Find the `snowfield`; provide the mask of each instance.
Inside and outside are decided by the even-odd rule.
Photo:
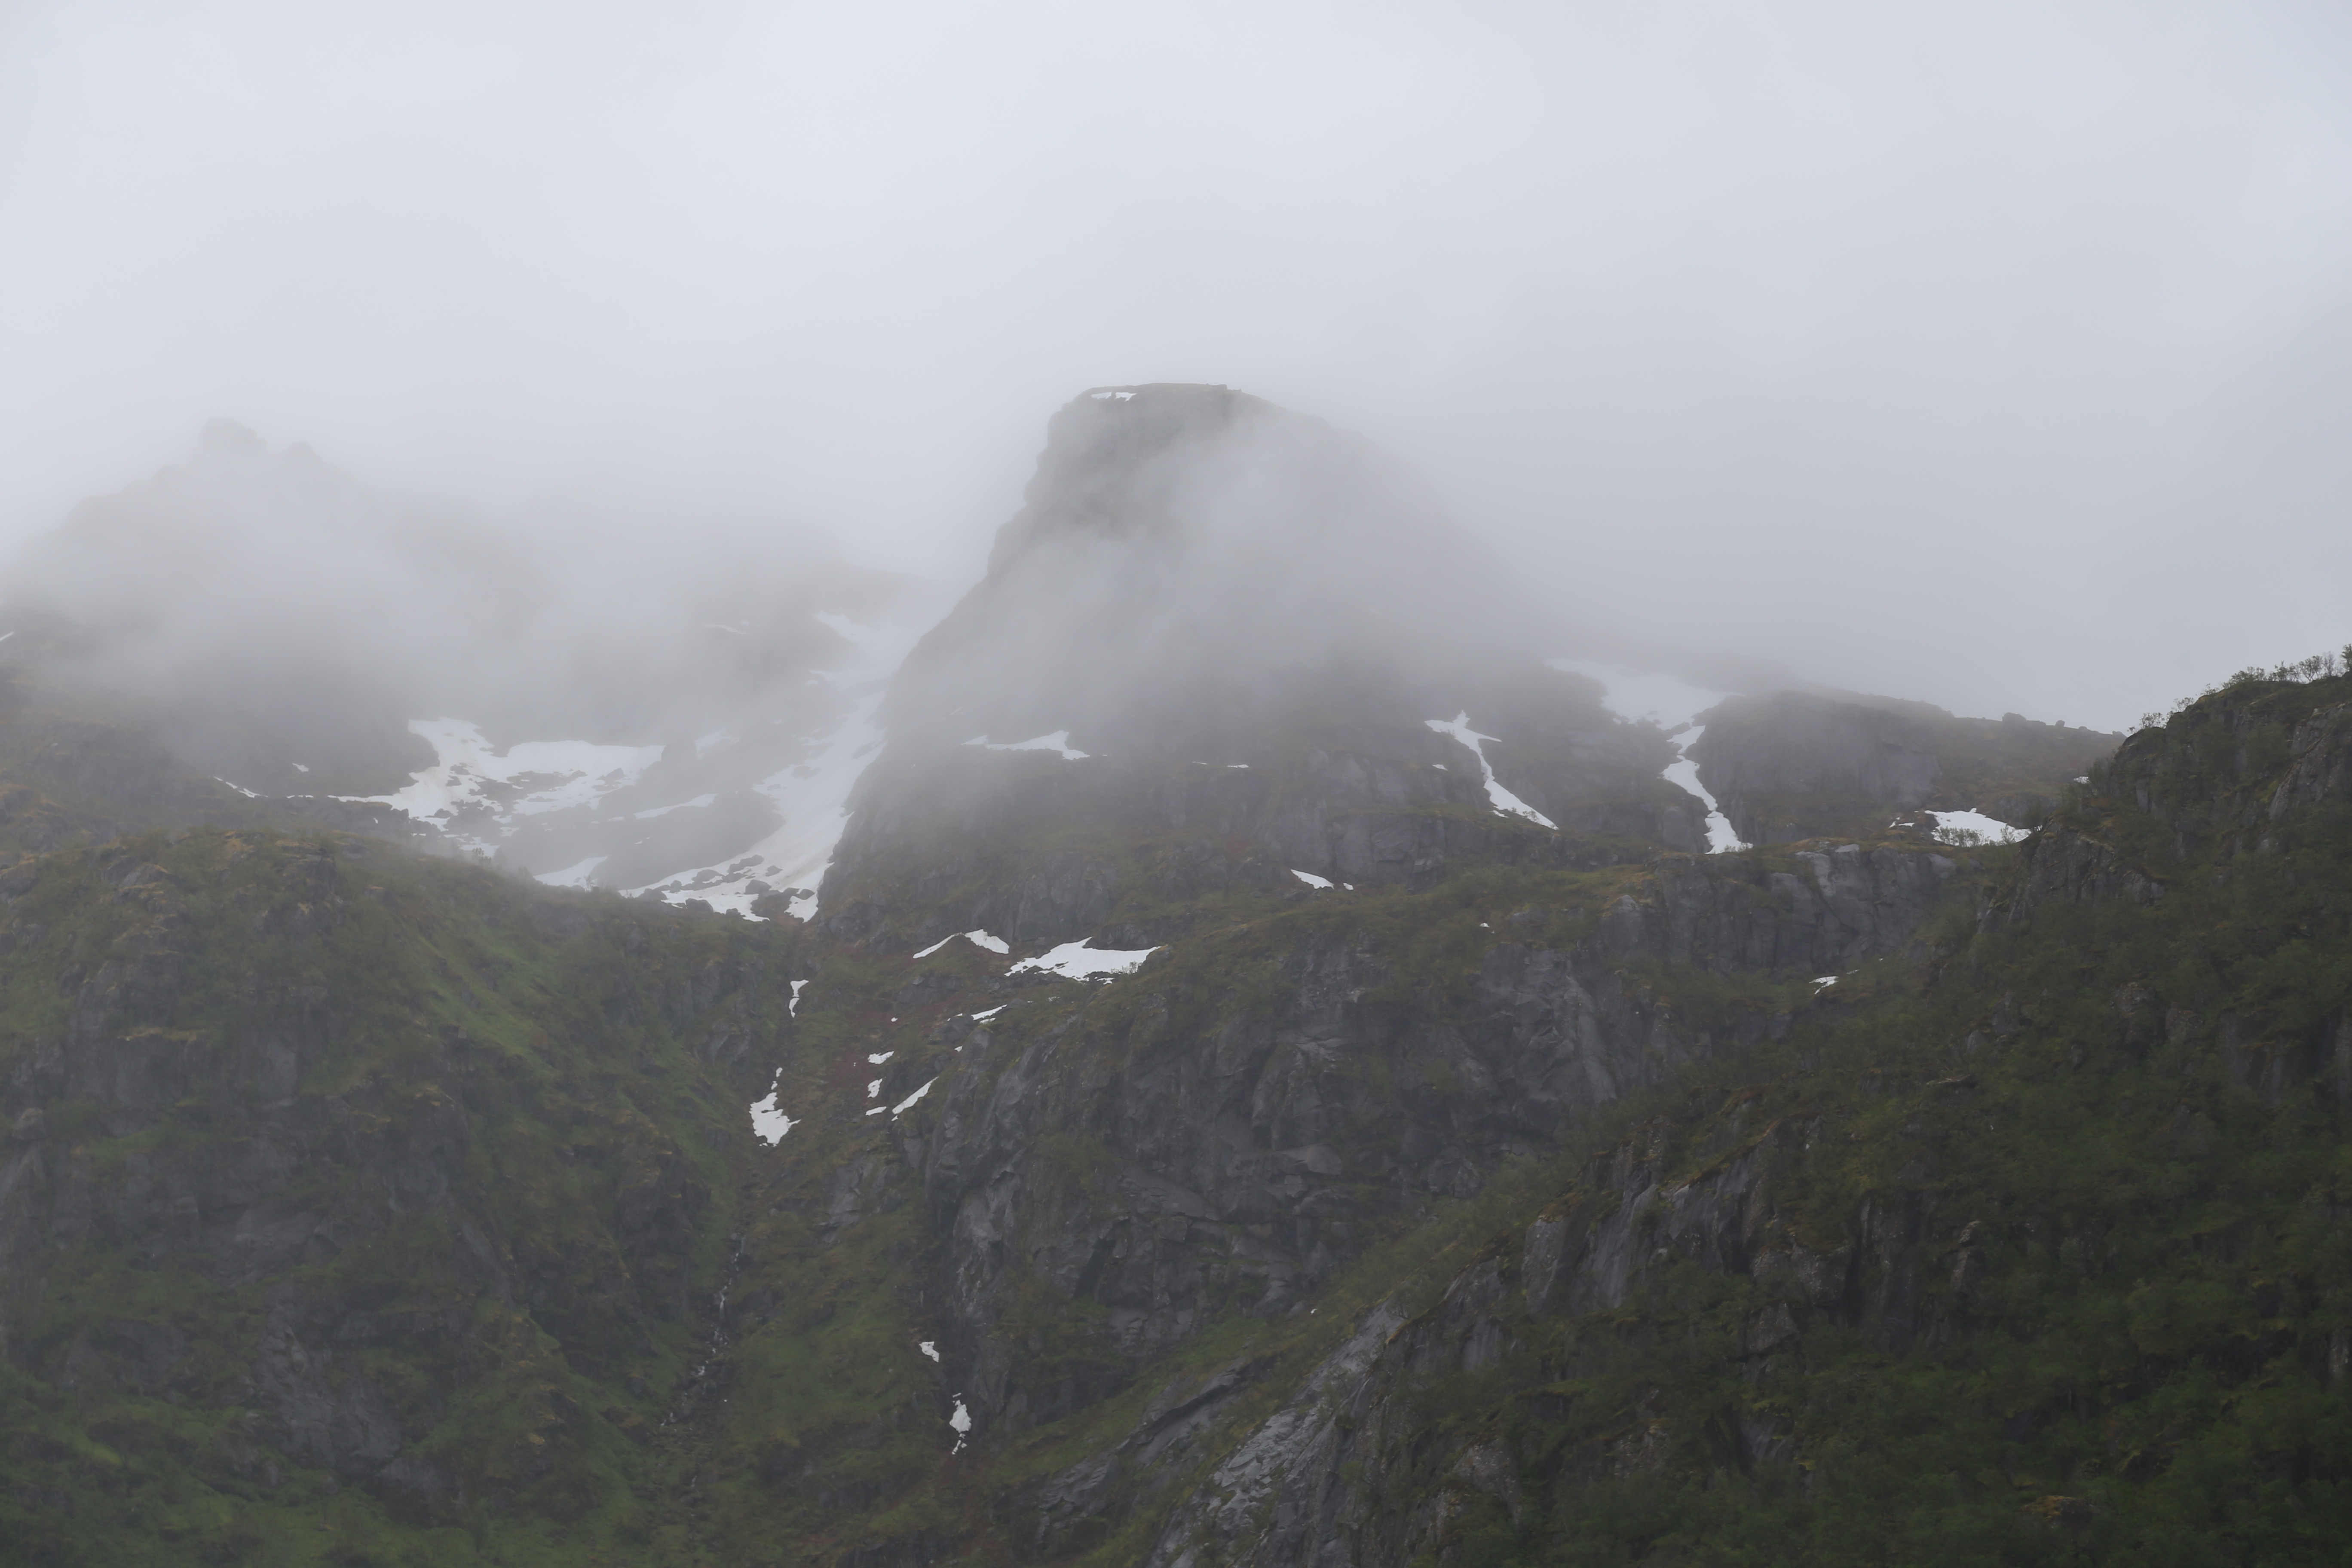
[[[1975,840],[1994,845],[2006,845],[2022,842],[2033,830],[2021,828],[1974,811],[1924,812],[1936,822],[1934,835],[1939,841],[1954,844],[1969,842],[1963,835],[1973,836]]]
[[[883,742],[878,710],[888,679],[929,621],[920,615],[877,626],[828,612],[814,618],[856,650],[843,668],[814,671],[806,684],[837,692],[833,719],[803,737],[792,762],[749,786],[772,803],[782,820],[772,832],[708,865],[677,868],[654,883],[621,889],[629,896],[657,896],[674,904],[698,898],[715,909],[757,919],[750,906],[773,889],[799,889],[787,911],[805,921],[816,913],[816,895],[846,820],[848,795]],[[411,721],[409,730],[433,745],[436,759],[401,789],[384,795],[340,797],[355,803],[391,806],[437,827],[461,850],[495,855],[525,817],[597,805],[612,793],[638,785],[665,752],[662,746],[612,745],[575,740],[522,742],[499,752],[472,721],[446,717]],[[719,795],[705,791],[608,817],[593,809],[593,824],[615,834],[609,848],[537,877],[547,885],[588,888],[625,843],[626,826],[713,806]],[[723,731],[696,738],[699,754],[740,743],[743,737]],[[1038,750],[1066,736],[1020,743]]]
[[[388,795],[340,798],[391,806],[444,828],[461,847],[490,853],[505,837],[503,831],[516,817],[592,804],[603,795],[634,784],[662,755],[662,746],[614,746],[577,741],[522,742],[498,752],[473,722],[458,719],[412,720],[407,728],[434,747],[436,763],[415,773],[409,785]]]

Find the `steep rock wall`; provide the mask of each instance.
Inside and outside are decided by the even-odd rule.
[[[939,1243],[949,1346],[977,1417],[1018,1426],[1053,1418],[1105,1394],[1225,1308],[1277,1315],[1357,1253],[1366,1237],[1438,1197],[1475,1194],[1504,1160],[1547,1151],[1598,1108],[1697,1058],[1781,1026],[1770,1012],[1749,1013],[1727,1026],[1699,1024],[1657,990],[1671,968],[1792,978],[1838,971],[1902,948],[1955,868],[1936,854],[1849,848],[1811,855],[1803,872],[1769,871],[1736,858],[1674,859],[1595,911],[1524,910],[1494,932],[1470,931],[1470,969],[1451,994],[1400,976],[1400,957],[1375,932],[1335,924],[1286,949],[1238,1007],[1221,998],[1213,975],[1237,973],[1207,941],[1189,967],[1150,968],[1041,1030],[1010,1018],[950,1022],[927,1052],[890,1064],[883,1095],[902,1094],[948,1068],[934,1123],[835,1194],[836,1217],[852,1218],[905,1179],[919,1180]],[[1040,1382],[1024,1372],[1023,1340],[1004,1326],[1012,1300],[1034,1286],[1098,1315],[1088,1368]]]

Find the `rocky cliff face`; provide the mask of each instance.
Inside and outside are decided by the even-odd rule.
[[[1063,942],[1106,931],[1124,943],[1149,942],[1188,928],[1191,905],[1223,895],[1297,889],[1300,870],[1332,882],[1419,889],[1433,886],[1452,865],[1488,863],[1561,867],[1614,864],[1657,840],[1685,849],[1703,841],[1697,805],[1643,768],[1663,762],[1655,742],[1599,728],[1580,780],[1563,767],[1521,784],[1580,833],[1570,838],[1495,810],[1467,749],[1416,722],[1272,742],[1243,763],[955,750],[870,786],[844,837],[823,895],[826,931],[876,947],[921,947],[950,932],[982,927],[1021,943]]]
[[[1560,1194],[1442,1284],[1379,1302],[1166,1513],[1145,1562],[1381,1568],[1435,1561],[1541,1561],[1544,1541],[1639,1552],[1671,1541],[1729,1550],[1751,1530],[1833,1554],[1856,1532],[1829,1522],[1847,1495],[1878,1511],[1895,1495],[1924,1517],[1861,1530],[1866,1553],[1970,1532],[2026,1561],[2116,1551],[2169,1528],[2193,1528],[2221,1561],[2263,1561],[2263,1529],[2231,1514],[2257,1484],[2306,1497],[2352,1465],[2347,1446],[2264,1427],[2345,1375],[2344,1332],[2304,1294],[2337,1268],[2302,1250],[2300,1205],[2334,1205],[2327,1163],[2352,1103],[2352,1013],[2330,985],[2265,1021],[2310,1032],[2309,1049],[2263,1045],[2250,999],[2161,994],[2140,965],[2210,943],[2214,899],[2176,923],[2087,832],[2095,821],[2126,841],[2143,814],[2172,837],[2185,818],[2336,884],[2345,871],[2343,705],[2325,692],[2278,687],[2229,694],[2133,742],[2020,859],[1968,964],[1906,1013],[1941,1041],[1905,1049],[1873,1026],[1893,997],[1797,1016],[1773,1077],[1726,1074],[1672,1115],[1640,1123],[1575,1171]],[[2000,1494],[1936,1492],[1937,1466],[1967,1451],[2006,1473]],[[2101,954],[2095,1000],[2041,964],[2052,945],[2060,966]],[[2100,923],[2068,939],[2030,928],[2049,905]],[[2198,1475],[2202,1454],[2238,1451],[2261,1479]],[[2064,1145],[2095,1118],[2114,1143],[2102,1156]],[[2239,1392],[2188,1415],[2183,1389],[2212,1383]],[[2210,1079],[2202,1110],[2161,1087]],[[2279,1151],[2266,1175],[2246,1167],[2250,1142]],[[1860,1378],[1887,1407],[1857,1409],[1847,1388]],[[2194,1237],[2168,1227],[2193,1208],[2210,1217]],[[2302,1283],[2284,1296],[2266,1282],[2282,1267]],[[2105,1382],[2084,1389],[2078,1370],[2095,1360]]]
[[[1415,1215],[1435,1196],[1473,1197],[1505,1161],[1548,1152],[1600,1107],[1699,1058],[1769,1034],[1785,1020],[1762,1011],[1709,1027],[1638,976],[1675,965],[1785,978],[1848,966],[1900,949],[1954,867],[1940,857],[1882,851],[1790,873],[1638,877],[1598,910],[1521,908],[1493,934],[1456,934],[1471,969],[1449,987],[1414,982],[1412,959],[1381,919],[1318,921],[1288,942],[1265,930],[1206,940],[1120,986],[1138,994],[1123,1006],[1085,1003],[1041,1028],[1022,1028],[1017,1004],[1003,1026],[951,1026],[940,1037],[958,1054],[932,1132],[908,1152],[942,1242],[945,1318],[976,1416],[1016,1428],[1058,1416],[1107,1389],[1035,1382],[1003,1321],[1023,1283],[1100,1310],[1104,1349],[1115,1369],[1161,1355],[1228,1307],[1270,1316],[1289,1310],[1397,1217]],[[1073,1185],[1058,1163],[1073,1138],[1105,1152],[1090,1183]],[[1258,993],[1240,1007],[1221,992],[1247,965]]]
[[[1829,975],[1904,951],[1961,868],[1950,856],[1890,844],[1763,857],[1666,857],[1651,866],[1580,871],[1505,862],[1471,885],[1263,894],[1197,907],[1163,952],[1108,985],[1024,982],[960,938],[921,959],[868,960],[862,1005],[817,978],[803,1002],[815,1028],[853,1020],[824,1078],[801,1078],[793,1108],[811,1116],[772,1199],[824,1217],[806,1241],[754,1233],[742,1278],[746,1299],[772,1302],[743,1324],[732,1400],[757,1409],[807,1407],[773,1373],[792,1340],[789,1279],[825,1279],[820,1294],[866,1301],[937,1352],[936,1371],[906,1369],[962,1412],[988,1451],[1070,1446],[1073,1426],[1098,1434],[1074,1463],[1005,1479],[990,1507],[1041,1561],[1141,1525],[1174,1500],[1165,1487],[1230,1441],[1236,1412],[1269,1392],[1270,1365],[1170,1374],[1238,1324],[1298,1324],[1369,1255],[1529,1163],[1549,1160],[1611,1104],[1775,1037]],[[766,1463],[811,1510],[809,1527],[922,1492],[911,1453],[877,1490],[877,1447],[920,1442],[921,1428],[795,1424],[794,1442]],[[856,1280],[880,1258],[902,1274],[888,1297]],[[908,1386],[904,1373],[866,1396],[873,1409]],[[913,1562],[948,1548],[889,1537]]]
[[[2127,741],[2025,852],[2023,871],[2011,900],[1986,915],[1988,927],[2025,916],[2042,905],[2126,897],[2144,903],[2158,899],[2187,866],[2210,855],[2231,859],[2276,848],[2273,825],[2292,813],[2324,807],[2352,794],[2352,708],[2312,700],[2319,688],[2252,682],[2224,690],[2164,727],[2143,731]]]
[[[1741,1280],[1755,1301],[1725,1347],[1734,1371],[1762,1373],[1816,1321],[1864,1323],[1900,1350],[1926,1331],[1949,1330],[1944,1299],[1921,1300],[1916,1242],[1931,1214],[1863,1215],[1861,1231],[1827,1252],[1774,1202],[1821,1128],[1767,1123],[1737,1108],[1701,1142],[1709,1167],[1694,1178],[1676,1167],[1686,1128],[1652,1127],[1588,1166],[1573,1189],[1515,1239],[1456,1275],[1430,1306],[1413,1314],[1393,1300],[1378,1306],[1276,1416],[1243,1439],[1200,1489],[1173,1509],[1147,1561],[1156,1568],[1246,1563],[1255,1568],[1392,1568],[1457,1552],[1467,1525],[1530,1525],[1540,1491],[1600,1484],[1657,1468],[1686,1436],[1670,1428],[1685,1415],[1661,1403],[1609,1439],[1570,1452],[1557,1470],[1528,1476],[1530,1457],[1501,1431],[1433,1434],[1422,1394],[1432,1383],[1483,1380],[1523,1386],[1568,1367],[1531,1368],[1552,1320],[1625,1313],[1684,1269]],[[1759,1410],[1707,1413],[1722,1461],[1733,1469],[1790,1466],[1800,1448],[1787,1420]]]

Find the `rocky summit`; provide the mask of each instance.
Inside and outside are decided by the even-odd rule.
[[[2340,655],[2233,677],[2129,737],[1811,685],[1757,663],[1633,653],[1584,641],[1391,459],[1319,421],[1219,386],[1093,388],[1055,415],[1024,504],[957,605],[823,557],[770,560],[609,621],[563,657],[494,658],[583,585],[243,431],[216,429],[189,464],[86,510],[14,569],[0,729],[0,1561],[35,1564],[1464,1568],[1636,1563],[2323,1563],[2352,1551],[2352,683]],[[362,641],[335,642],[332,612],[197,614],[165,579],[197,573],[224,604],[268,603],[258,566],[329,531],[403,563]]]

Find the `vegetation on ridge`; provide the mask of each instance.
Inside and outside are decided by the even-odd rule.
[[[2137,741],[2062,807],[2048,832],[2124,847],[2160,897],[2053,900],[1980,934],[1948,929],[1936,961],[1846,978],[1785,1038],[1687,1068],[1668,1089],[1604,1115],[1585,1145],[1589,1165],[1548,1210],[1584,1221],[1632,1195],[1611,1178],[1630,1157],[1672,1202],[1703,1190],[1738,1156],[1761,1154],[1765,1173],[1740,1202],[1770,1214],[1770,1233],[1835,1265],[1821,1281],[1700,1257],[1680,1235],[1622,1305],[1564,1317],[1507,1311],[1514,1351],[1495,1366],[1418,1384],[1421,1490],[1464,1494],[1438,1558],[1449,1563],[2131,1562],[2181,1564],[2336,1562],[2352,1535],[2352,1421],[2343,1399],[2352,1352],[2352,1165],[2344,1135],[2352,1103],[2352,800],[2340,795],[2272,817],[2289,734],[2352,699],[2352,681],[2237,684]],[[1444,1468],[1475,1439],[1501,1440],[1517,1470],[1511,1507]],[[1528,1215],[1496,1237],[1495,1256],[1516,1270]]]

